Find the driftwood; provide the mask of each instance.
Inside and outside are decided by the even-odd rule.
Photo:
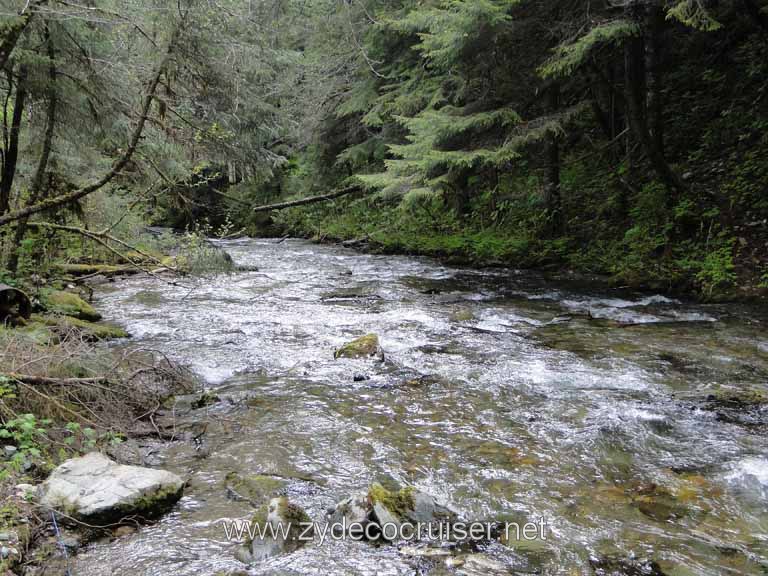
[[[68,264],[58,263],[53,266],[64,273],[79,277],[84,276],[89,276],[102,275],[106,277],[111,277],[125,275],[133,275],[141,273],[141,270],[130,266],[117,266],[93,264]]]
[[[104,377],[84,378],[56,378],[27,375],[12,373],[0,374],[1,376],[10,380],[20,382],[32,386],[41,386],[48,385],[65,386],[88,385],[98,385],[107,384],[108,380]]]
[[[293,201],[257,207],[252,210],[256,213],[274,211],[317,203],[333,200],[362,190],[361,186],[353,186],[325,195],[311,197]]]
[[[10,317],[11,318],[20,317],[26,319],[30,317],[32,309],[30,298],[22,291],[16,288],[0,283],[0,321]]]

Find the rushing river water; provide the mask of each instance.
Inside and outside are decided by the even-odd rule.
[[[547,281],[531,272],[458,270],[425,259],[363,255],[344,249],[294,241],[242,240],[221,243],[238,264],[260,268],[177,288],[150,278],[133,278],[97,290],[97,304],[104,316],[125,326],[135,336],[131,344],[156,349],[189,366],[222,401],[193,411],[191,398],[178,398],[179,440],[168,446],[145,444],[142,460],[189,477],[189,488],[173,512],[133,535],[92,544],[77,557],[72,570],[77,575],[212,575],[246,568],[232,558],[236,545],[227,541],[221,522],[251,517],[251,505],[232,499],[225,486],[228,473],[268,478],[319,522],[329,506],[376,481],[389,486],[414,486],[439,498],[468,519],[523,522],[544,517],[548,528],[545,541],[487,545],[482,557],[494,561],[468,563],[458,572],[526,574],[592,574],[598,559],[612,559],[605,573],[649,574],[651,566],[671,576],[768,573],[768,419],[762,406],[734,410],[716,400],[734,392],[766,395],[768,376],[768,320],[752,308],[689,305],[659,296],[596,292]],[[395,547],[335,540],[274,558],[249,569],[251,574],[454,574],[437,562],[406,557]],[[387,361],[334,359],[334,349],[366,333],[378,333]],[[189,439],[207,421],[202,448]]]

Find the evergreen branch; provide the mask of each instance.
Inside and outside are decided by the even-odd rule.
[[[123,154],[115,163],[109,172],[96,182],[68,193],[54,197],[0,216],[0,226],[53,208],[74,202],[100,189],[113,180],[129,163],[137,149],[143,133],[144,127],[149,116],[151,105],[158,85],[172,57],[174,46],[182,28],[178,27],[173,35],[166,53],[148,87],[147,92],[143,100],[140,117],[130,140],[129,146]]]

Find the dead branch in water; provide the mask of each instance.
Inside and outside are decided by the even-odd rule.
[[[118,257],[126,262],[137,271],[146,273],[156,279],[171,285],[177,285],[176,283],[168,281],[158,276],[157,271],[151,270],[142,266],[140,262],[123,253],[111,246],[109,242],[113,242],[130,251],[135,252],[141,256],[161,266],[161,270],[167,270],[179,274],[178,268],[165,265],[162,261],[151,255],[106,232],[100,232],[88,230],[73,226],[61,225],[44,222],[33,222],[28,224],[29,227],[34,227],[68,232],[81,235],[99,244]]]

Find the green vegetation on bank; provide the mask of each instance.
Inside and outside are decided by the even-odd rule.
[[[368,31],[366,46],[382,77],[362,73],[345,100],[329,112],[318,139],[281,172],[280,188],[310,195],[320,176],[329,189],[357,180],[366,190],[350,198],[276,213],[271,224],[284,233],[326,240],[365,241],[373,250],[433,255],[464,264],[565,269],[609,275],[616,284],[694,294],[705,299],[753,298],[763,295],[768,285],[768,102],[765,79],[768,74],[768,35],[755,16],[728,4],[706,10],[701,4],[659,3],[593,12],[591,22],[572,7],[568,20],[547,30],[544,18],[562,8],[492,1],[437,3],[427,6],[405,3],[382,14]],[[256,233],[264,226],[236,210]]]

